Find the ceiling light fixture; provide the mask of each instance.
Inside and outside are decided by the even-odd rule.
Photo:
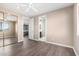
[[[18,8],[23,7],[27,8],[26,12],[27,11],[28,12],[30,10],[34,10],[32,11],[38,12],[38,8],[37,10],[33,5],[32,0],[28,0],[28,3],[24,3],[26,4],[22,3],[21,6],[19,3],[20,7]]]

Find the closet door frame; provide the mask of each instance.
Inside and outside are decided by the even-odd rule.
[[[0,47],[4,47],[4,31],[2,29],[2,36],[3,34],[2,41],[3,45]],[[1,14],[2,12],[2,15],[3,19],[0,19],[0,23],[1,21],[3,24],[4,20],[4,12],[0,11]],[[1,30],[2,28],[2,23],[1,25]]]
[[[40,26],[40,19],[44,19],[45,20],[45,24],[43,25],[45,25],[44,30],[45,28],[44,34],[46,35],[42,38],[40,38],[40,34],[39,34],[38,35],[39,39],[37,40],[46,41],[47,39],[47,16],[45,15],[41,15],[43,16],[39,16],[38,21],[39,19],[38,24],[39,22],[38,28],[38,32],[40,33],[40,29],[41,31]]]
[[[0,13],[2,13],[3,17],[2,19],[0,19],[0,22],[9,22],[7,20],[5,20],[5,15],[6,13],[2,12],[1,10]],[[2,42],[3,42],[3,45],[1,47],[4,47],[7,46],[7,45],[6,46],[4,42],[5,42],[5,38],[4,38],[4,30],[2,30],[2,35],[3,35]],[[18,23],[18,16],[12,14],[9,14],[10,15],[16,17],[16,23]],[[17,33],[17,36],[18,36],[18,33]],[[17,37],[17,40],[18,40],[18,37]],[[8,44],[8,45],[11,45],[11,44]],[[2,24],[1,27],[2,27]],[[8,13],[7,13],[8,14]],[[17,25],[18,26],[18,25]],[[18,28],[18,27],[17,28]]]

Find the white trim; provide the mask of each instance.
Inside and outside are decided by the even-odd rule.
[[[76,56],[79,56],[74,47],[73,48],[74,52]]]
[[[43,40],[39,40],[35,39],[35,41],[39,41],[47,43],[56,45],[64,47],[73,48],[73,46],[70,46],[58,43],[50,42]]]
[[[34,20],[35,19],[31,18],[29,20],[29,39],[34,39]],[[31,33],[32,33],[32,34],[31,35]]]
[[[70,46],[58,43],[53,42],[43,41],[44,42],[56,45],[64,47],[72,48],[74,47]]]
[[[65,45],[58,43],[51,42],[39,40],[36,39],[35,41],[39,41],[47,43],[56,45],[69,48],[72,48],[76,56],[79,56],[74,47],[72,46]]]
[[[47,25],[46,27],[47,23],[47,16],[45,15],[41,15],[43,16],[39,16],[38,19],[38,24],[39,22],[40,23],[40,18],[41,19],[44,18],[45,22],[45,36],[42,38],[46,39],[47,37]],[[40,32],[40,24],[39,25],[38,26],[38,33],[41,33]],[[38,40],[42,39],[39,37],[41,35],[38,34]]]

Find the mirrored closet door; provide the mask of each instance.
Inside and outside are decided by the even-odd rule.
[[[0,46],[4,46],[9,45],[15,43],[19,42],[18,41],[17,32],[16,28],[17,30],[17,17],[9,14],[0,13]]]
[[[2,25],[3,21],[3,14],[4,13],[0,12],[0,46],[1,48],[4,44],[4,42],[3,37],[4,39],[3,34],[3,29]]]
[[[39,19],[39,36],[40,40],[46,40],[47,30],[47,26],[46,28],[47,21],[46,23],[47,19],[46,16],[40,16]]]
[[[3,34],[2,25],[2,21],[0,19],[0,47],[3,46],[3,42],[4,44],[3,39]]]

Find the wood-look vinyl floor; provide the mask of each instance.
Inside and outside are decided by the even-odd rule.
[[[0,50],[0,55],[3,56],[75,56],[75,54],[73,50],[73,49],[59,46],[51,44],[38,41],[30,40],[25,38],[25,41],[23,42],[18,43],[4,47],[1,47]]]
[[[8,45],[15,43],[19,42],[18,41],[18,39],[14,37],[10,38],[8,38],[2,39],[4,38],[1,39],[0,37],[0,47],[4,46],[3,45],[3,41],[4,39],[4,44],[5,46]]]

